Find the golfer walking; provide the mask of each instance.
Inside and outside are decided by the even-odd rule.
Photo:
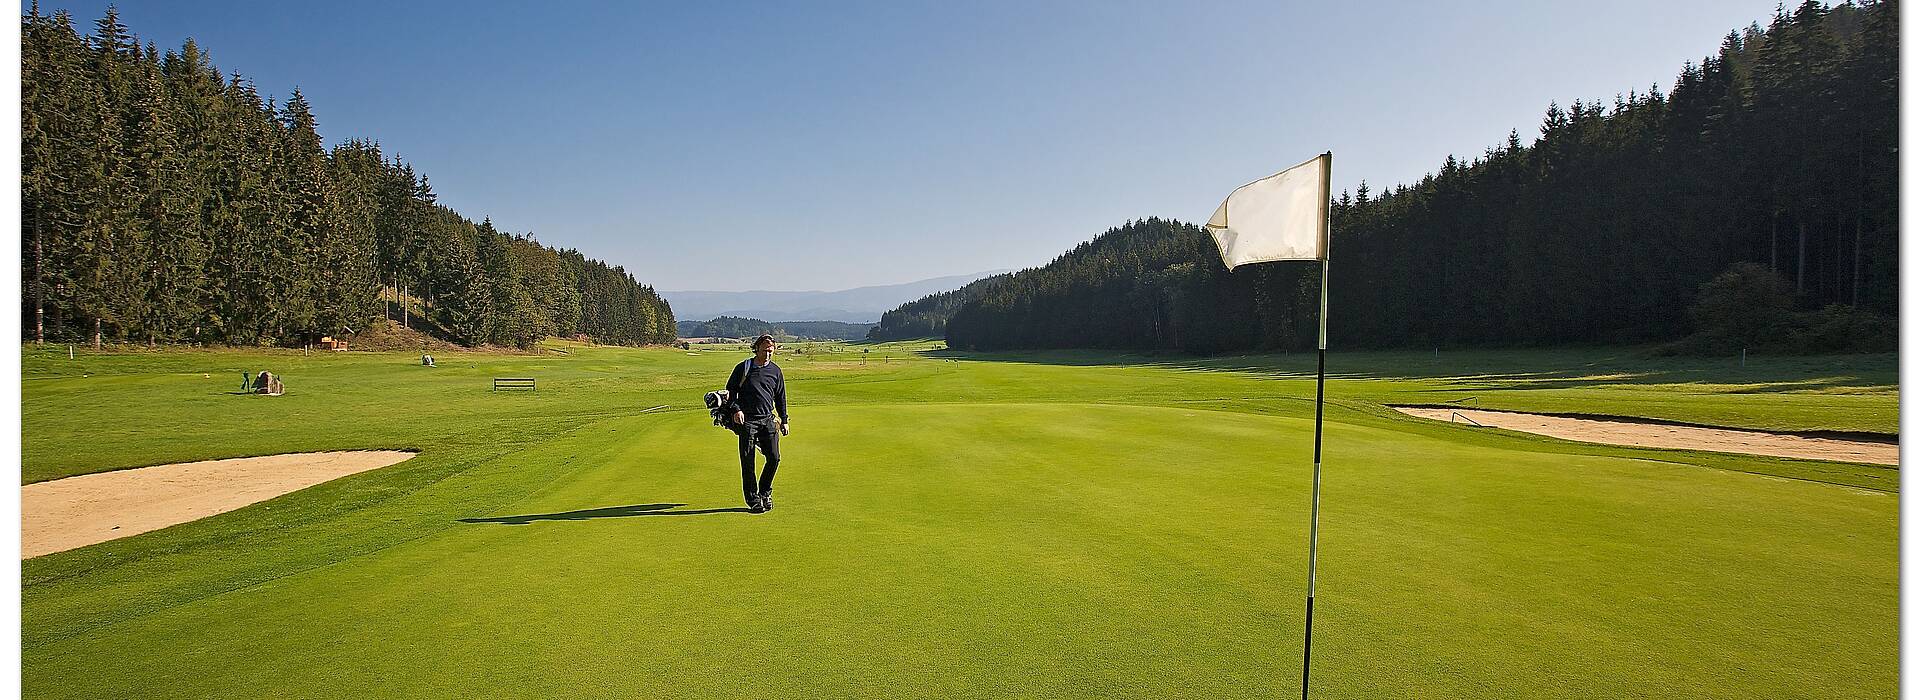
[[[739,450],[744,496],[751,513],[762,513],[773,508],[771,488],[780,459],[779,438],[789,432],[784,378],[780,368],[771,359],[775,344],[771,335],[760,335],[753,343],[754,357],[736,366],[726,385],[733,407],[732,420],[739,437]],[[754,452],[756,447],[766,456],[764,470],[756,480]]]

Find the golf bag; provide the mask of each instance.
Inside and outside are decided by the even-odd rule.
[[[704,402],[710,413],[714,425],[736,433],[740,431],[741,426],[735,424],[731,419],[734,408],[731,400],[734,394],[732,386],[724,389],[705,393]]]
[[[727,390],[723,389],[705,394],[704,401],[709,411],[714,425],[733,430],[729,408],[731,393]]]

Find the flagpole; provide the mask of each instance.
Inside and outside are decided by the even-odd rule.
[[[1321,263],[1318,350],[1316,385],[1308,580],[1301,680],[1301,699],[1307,700],[1310,674],[1313,612],[1317,572],[1317,551],[1326,373],[1325,364],[1327,343],[1329,250],[1332,152],[1328,151],[1303,163],[1234,189],[1203,227],[1210,232],[1220,250],[1222,262],[1230,272],[1239,265],[1264,262],[1317,260]],[[1301,190],[1312,186],[1318,184],[1317,222],[1300,210]],[[1318,165],[1319,183],[1294,175],[1299,169]],[[1241,200],[1244,206],[1235,206],[1236,198],[1244,195],[1251,200]]]
[[[1320,203],[1321,223],[1321,273],[1318,346],[1313,459],[1314,464],[1310,529],[1309,577],[1306,601],[1305,634],[1302,671],[1302,700],[1308,700],[1313,614],[1317,569],[1317,536],[1320,499],[1323,414],[1325,390],[1325,365],[1327,341],[1329,248],[1327,244],[1330,238],[1329,197],[1323,197]],[[1331,152],[1325,154],[1327,161],[1322,172],[1322,194],[1330,194]]]

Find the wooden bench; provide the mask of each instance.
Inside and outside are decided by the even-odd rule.
[[[516,389],[536,390],[535,379],[531,378],[503,378],[495,377],[493,381],[492,389],[496,391]]]

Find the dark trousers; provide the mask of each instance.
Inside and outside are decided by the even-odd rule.
[[[749,495],[770,492],[775,473],[780,462],[779,429],[773,417],[750,419],[739,427],[739,451],[744,494]],[[756,446],[766,456],[764,469],[756,482],[754,452]]]

